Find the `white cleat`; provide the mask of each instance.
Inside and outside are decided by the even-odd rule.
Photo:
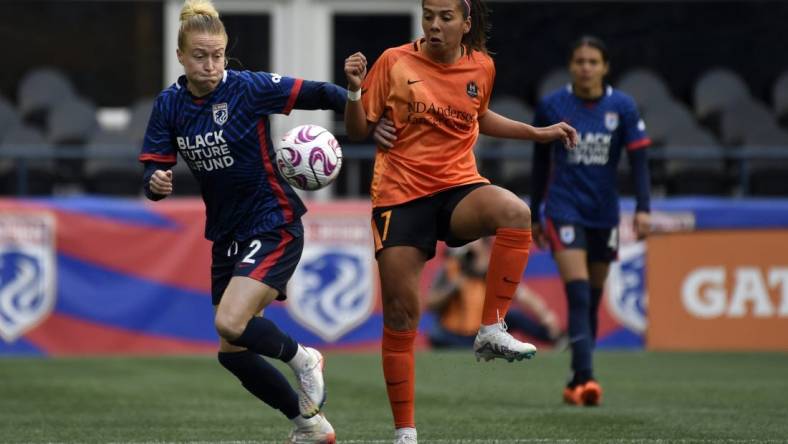
[[[291,431],[288,437],[287,444],[336,444],[336,438],[334,430],[330,423],[325,418],[322,414],[311,417],[309,423],[311,424],[298,426]]]
[[[397,429],[395,439],[393,444],[417,444],[417,433],[415,428],[404,428],[402,429]]]
[[[519,341],[506,331],[507,327],[502,319],[496,324],[484,332],[480,329],[474,341],[474,353],[478,362],[482,359],[489,361],[496,358],[506,359],[508,362],[519,361],[533,358],[537,350],[535,346],[529,343]]]
[[[313,417],[319,413],[325,402],[326,398],[326,390],[323,376],[324,360],[323,356],[318,350],[308,347],[303,348],[310,357],[309,361],[305,364],[301,371],[296,374],[299,386],[298,394],[299,398],[299,407],[302,417],[307,418]]]

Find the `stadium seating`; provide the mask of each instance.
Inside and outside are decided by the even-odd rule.
[[[788,70],[785,70],[776,81],[773,88],[772,97],[775,113],[777,118],[781,123],[783,125],[788,125]]]
[[[750,93],[746,84],[739,75],[730,70],[722,68],[708,70],[697,81],[694,88],[694,106],[696,116],[703,122],[709,125],[716,130],[718,124],[717,120],[718,114],[731,104],[750,97]]]
[[[635,68],[623,73],[614,85],[634,98],[647,125],[647,131],[653,142],[650,161],[652,182],[657,193],[663,190],[669,194],[701,194],[724,195],[741,192],[759,195],[788,195],[788,182],[784,178],[788,163],[788,70],[778,76],[773,84],[770,107],[751,95],[749,88],[739,75],[727,68],[713,68],[699,74],[692,92],[692,108],[674,96],[659,72],[645,68]],[[110,131],[99,127],[96,106],[78,95],[65,74],[52,68],[40,68],[27,73],[18,84],[16,108],[8,99],[0,98],[0,192],[11,195],[21,191],[47,195],[61,183],[80,185],[86,192],[115,195],[139,195],[141,168],[135,159],[143,139],[153,104],[152,97],[141,97],[128,107],[128,124],[122,129]],[[533,144],[479,136],[477,155],[482,173],[493,181],[521,194],[529,194]],[[498,113],[520,121],[533,122],[532,104],[512,95],[494,96],[491,106]],[[571,80],[565,66],[551,71],[536,85],[533,104],[547,94],[567,84]],[[178,196],[199,194],[199,186],[181,161],[175,168]],[[623,158],[618,170],[622,194],[632,193],[627,161]],[[23,147],[31,144],[52,147],[53,158],[41,159],[41,151],[28,155]],[[19,187],[20,175],[27,178],[27,191]],[[29,157],[22,164],[19,157]],[[367,155],[361,161],[370,162]]]
[[[645,68],[637,68],[629,71],[621,76],[617,84],[618,88],[632,96],[637,104],[642,113],[646,113],[651,107],[659,105],[666,101],[672,101],[671,95],[666,83],[657,73]]]
[[[731,103],[722,108],[720,113],[719,128],[720,141],[727,146],[739,146],[743,144],[746,138],[763,131],[771,131],[777,128],[777,123],[774,116],[766,106],[749,97],[746,97]]]
[[[20,119],[16,111],[11,103],[7,99],[0,95],[0,140],[1,142],[5,133],[12,128],[20,124]]]
[[[28,123],[43,129],[46,124],[47,114],[54,105],[61,101],[74,97],[75,92],[68,78],[61,71],[51,68],[40,68],[30,72],[23,77],[19,84],[17,97],[18,109],[23,119]]]
[[[540,100],[547,95],[560,88],[570,83],[570,77],[565,67],[559,67],[554,69],[542,79],[537,89],[537,100]]]
[[[98,126],[96,118],[96,109],[94,105],[81,98],[73,97],[55,104],[50,109],[47,120],[48,134],[48,140],[56,149],[69,148],[69,155],[59,161],[57,174],[58,178],[65,182],[74,183],[80,182],[82,177],[83,157],[74,157],[80,154],[84,145],[96,130]]]
[[[530,182],[533,143],[524,141],[486,138],[482,148],[487,158],[482,161],[482,168],[492,182],[498,183],[518,194],[528,194]],[[524,122],[534,122],[534,112],[528,105],[516,97],[508,96],[500,96],[492,100],[490,106],[495,112],[512,119]]]
[[[788,157],[774,158],[775,154],[780,152],[785,153],[788,146],[788,132],[775,126],[762,129],[756,132],[749,133],[744,139],[743,143],[753,160],[746,160],[749,172],[749,194],[765,196],[788,196]]]
[[[85,148],[86,160],[84,167],[86,190],[91,193],[113,195],[137,195],[141,194],[142,165],[136,160],[139,152],[139,146],[130,142],[126,134],[122,132],[114,132],[102,131],[95,134]]]
[[[126,136],[128,141],[138,146],[141,146],[153,106],[154,100],[153,98],[140,98],[131,107],[131,113],[129,125],[126,129]]]
[[[11,164],[9,170],[7,162],[2,162],[2,168],[6,168],[5,172],[0,169],[0,194],[17,194],[22,193],[36,195],[47,195],[52,193],[55,180],[55,164],[53,159],[49,157],[24,159],[24,168],[19,168],[17,163]],[[44,135],[36,128],[28,125],[19,125],[8,130],[0,143],[0,159],[6,160],[18,158],[16,154],[31,147],[42,148],[47,145]]]

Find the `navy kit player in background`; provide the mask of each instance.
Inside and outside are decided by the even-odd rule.
[[[219,362],[239,379],[245,389],[295,422],[288,443],[335,443],[334,430],[320,411],[325,399],[322,356],[317,350],[301,346],[269,320],[262,317],[262,310],[276,299],[284,300],[286,285],[300,258],[303,246],[303,226],[300,220],[306,209],[291,187],[277,174],[269,129],[268,114],[287,114],[294,108],[344,110],[347,91],[332,84],[306,81],[262,72],[225,70],[227,37],[224,26],[212,4],[205,0],[190,0],[182,8],[177,55],[186,72],[175,84],[163,91],[156,99],[147,130],[140,160],[145,163],[144,188],[148,199],[159,200],[173,193],[172,167],[178,151],[199,182],[207,216],[205,235],[212,242],[212,301],[216,309],[215,326],[220,336]],[[282,360],[293,369],[299,384],[297,393],[283,375],[261,356]]]
[[[533,172],[532,219],[534,239],[542,249],[548,240],[565,287],[568,300],[572,376],[564,392],[564,402],[575,405],[599,405],[603,390],[593,375],[592,356],[597,330],[598,310],[610,262],[617,259],[619,211],[617,184],[617,168],[622,152],[626,148],[635,184],[637,206],[634,221],[634,229],[639,239],[645,237],[649,228],[649,177],[646,148],[650,143],[634,102],[630,97],[604,84],[604,77],[609,69],[608,52],[603,42],[593,37],[583,37],[572,46],[569,67],[572,83],[544,98],[536,111],[535,126],[544,126],[564,121],[576,128],[579,134],[579,144],[574,151],[565,150],[555,141],[551,147],[537,146],[534,150]],[[543,199],[545,205],[543,222],[539,214]]]

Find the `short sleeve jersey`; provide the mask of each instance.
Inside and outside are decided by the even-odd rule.
[[[386,50],[370,70],[362,86],[362,99],[368,121],[375,122],[385,116],[394,122],[397,138],[393,148],[386,150],[377,148],[371,193],[373,207],[396,205],[460,185],[487,181],[478,172],[473,149],[479,133],[478,118],[487,112],[495,75],[494,61],[486,54],[478,51],[465,52],[454,64],[440,64],[431,60],[422,52],[421,40]]]
[[[560,141],[551,144],[551,170],[544,199],[546,216],[558,220],[577,223],[592,227],[605,228],[617,225],[619,218],[619,205],[617,185],[617,167],[624,148],[631,150],[644,149],[651,143],[645,131],[645,124],[639,115],[635,102],[627,95],[608,86],[603,96],[598,101],[585,101],[573,94],[571,84],[545,97],[536,110],[535,126],[545,126],[566,121],[578,131],[579,143],[575,149],[567,150]]]
[[[303,80],[262,72],[238,71],[228,70],[215,90],[208,96],[197,99],[187,91],[185,75],[155,99],[139,160],[175,164],[177,152],[198,181],[206,208],[205,236],[211,240],[226,239],[245,240],[257,234],[275,229],[298,219],[306,210],[300,199],[274,166],[275,159],[268,116],[277,113],[288,114],[294,105]],[[174,184],[177,192],[177,176]]]

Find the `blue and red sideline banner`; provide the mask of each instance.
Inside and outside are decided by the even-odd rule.
[[[204,206],[199,199],[169,199],[155,203],[137,199],[84,198],[0,199],[0,355],[45,355],[215,353],[217,344],[210,295],[210,243],[203,238]],[[309,211],[304,218],[306,241],[301,263],[288,288],[288,301],[267,307],[265,314],[299,341],[316,346],[373,349],[379,347],[382,325],[379,287],[370,234],[370,207],[368,201],[308,202]],[[631,204],[625,202],[622,215],[620,261],[614,264],[600,318],[599,347],[642,347],[649,320],[646,287],[646,244],[635,242],[631,232]],[[702,199],[654,202],[654,225],[661,231],[788,227],[788,201],[750,202]],[[524,280],[566,324],[566,305],[563,287],[549,253],[534,248]],[[434,259],[427,264],[420,286],[424,296],[442,263],[442,248]],[[423,332],[430,328],[435,319],[426,311],[419,329]],[[767,282],[773,272],[765,268]]]

